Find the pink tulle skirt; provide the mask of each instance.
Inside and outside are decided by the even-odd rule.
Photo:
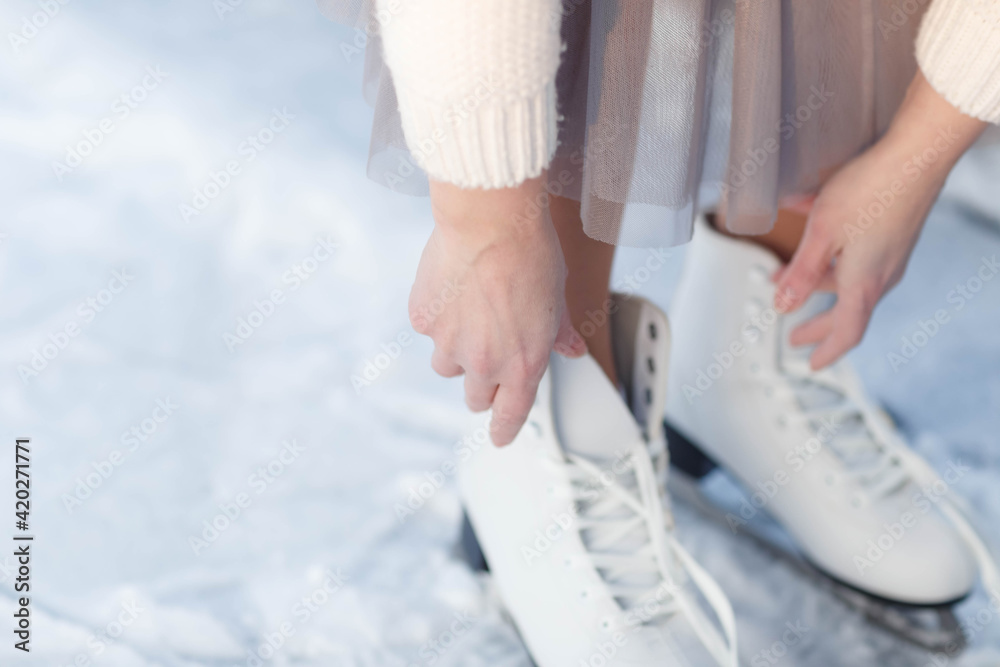
[[[614,244],[645,247],[675,245],[690,240],[694,217],[703,210],[719,209],[733,232],[751,234],[769,231],[784,197],[812,193],[842,164],[871,144],[886,130],[915,72],[914,41],[927,0],[563,0],[562,37],[567,46],[558,74],[560,124],[559,147],[549,171],[552,192],[580,200],[584,227],[589,236]],[[356,43],[367,44],[364,90],[375,109],[368,175],[396,191],[417,195],[427,194],[427,180],[410,155],[403,136],[391,75],[382,58],[378,19],[371,0],[317,0],[324,15],[356,28]]]

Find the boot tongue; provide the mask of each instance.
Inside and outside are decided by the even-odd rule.
[[[631,447],[643,441],[641,431],[621,394],[590,354],[578,359],[552,358],[550,364],[554,421],[564,451],[587,459],[608,473],[614,484],[638,495],[636,473],[630,468],[636,463],[627,457]],[[625,506],[595,479],[591,491],[596,492],[593,498],[577,503],[576,510],[581,518],[598,520],[597,524],[581,530],[580,536],[587,548],[606,553],[635,554],[650,543],[648,528],[642,522],[623,532],[617,522],[634,520],[634,511]],[[662,582],[662,577],[655,567],[637,570],[601,572],[609,583],[648,589]],[[628,607],[638,601],[625,595],[620,601]],[[617,470],[613,464],[620,459],[627,463],[622,470]]]
[[[577,359],[553,355],[550,366],[554,420],[564,450],[589,459],[599,464],[616,458],[634,443],[642,440],[641,432],[623,398],[594,359],[589,354]]]

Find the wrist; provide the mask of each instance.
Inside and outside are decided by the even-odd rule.
[[[469,244],[481,244],[493,242],[502,237],[517,237],[548,230],[552,225],[548,210],[549,196],[544,187],[544,172],[541,177],[530,179],[510,188],[490,189],[467,189],[439,181],[431,181],[431,195],[432,211],[436,228],[449,237]]]
[[[987,123],[962,113],[935,90],[919,70],[908,90],[905,98],[886,133],[879,142],[884,150],[909,166],[945,178],[955,164],[987,127]]]

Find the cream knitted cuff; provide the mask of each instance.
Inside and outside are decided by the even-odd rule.
[[[557,109],[556,78],[561,49],[560,28],[561,0],[377,0],[377,8],[385,17],[382,29],[384,59],[391,73],[407,146],[430,178],[468,188],[507,188],[541,174],[554,154],[557,141]]]
[[[965,114],[992,123],[1000,123],[1000,0],[934,0],[924,17],[916,43],[916,57],[922,71],[929,82],[943,97]]]
[[[495,188],[510,187],[541,174],[554,155],[557,137],[556,88],[553,80],[531,95],[521,98],[511,98],[496,89],[495,83],[484,77],[468,98],[447,106],[430,103],[402,87],[396,89],[407,144],[416,161],[432,179],[447,182],[465,188]]]

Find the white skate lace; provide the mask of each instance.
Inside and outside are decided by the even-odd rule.
[[[658,475],[657,468],[667,458],[662,443],[636,442],[618,460],[620,466],[602,467],[583,457],[570,453],[563,464],[573,485],[579,533],[594,566],[621,607],[625,619],[633,618],[645,625],[680,613],[684,615],[703,644],[720,666],[735,667],[737,662],[734,616],[727,598],[711,576],[687,553],[674,537],[672,516],[665,506],[663,491],[665,468]],[[713,609],[725,634],[724,640],[699,605],[681,588],[688,579],[696,585]]]
[[[933,486],[941,479],[932,466],[900,441],[888,417],[876,410],[861,394],[852,371],[844,361],[819,371],[811,370],[804,354],[781,349],[780,373],[787,381],[774,383],[774,391],[791,391],[800,407],[800,412],[785,416],[790,420],[804,421],[816,434],[826,425],[830,436],[824,444],[836,452],[846,466],[855,468],[848,474],[874,499],[885,497],[895,492],[905,492],[914,483],[921,487]],[[977,560],[984,587],[991,595],[1000,597],[1000,568],[969,518],[970,512],[966,503],[945,484],[947,491],[938,506]]]
[[[870,498],[878,499],[905,489],[910,477],[894,442],[878,436],[885,430],[875,427],[874,423],[885,419],[855,389],[851,369],[842,362],[819,371],[813,371],[808,365],[807,350],[792,350],[784,343],[779,349],[778,377],[767,378],[767,372],[762,373],[769,390],[793,398],[799,409],[783,416],[786,423],[802,422],[817,436],[824,447],[829,447],[840,459],[848,471],[847,478],[865,491]]]

